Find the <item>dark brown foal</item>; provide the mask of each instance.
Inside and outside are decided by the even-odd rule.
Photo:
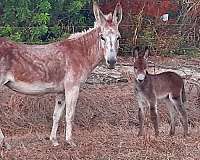
[[[148,73],[147,70],[147,59],[149,52],[149,50],[146,46],[145,50],[140,52],[138,47],[136,47],[134,53],[134,64],[135,84],[135,88],[138,101],[139,105],[139,109],[138,114],[139,119],[140,127],[138,135],[143,135],[144,115],[144,103],[147,103],[150,109],[150,114],[151,118],[155,131],[155,135],[158,136],[159,134],[158,124],[157,107],[157,99],[161,99],[165,100],[168,104],[171,121],[170,126],[170,135],[174,135],[175,133],[175,120],[176,112],[177,110],[180,114],[182,118],[182,122],[185,136],[188,135],[188,120],[186,110],[184,104],[186,101],[184,85],[183,79],[177,74],[173,72],[165,72],[158,74],[153,75]]]

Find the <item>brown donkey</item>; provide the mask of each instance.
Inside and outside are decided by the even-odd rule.
[[[4,38],[0,38],[0,85],[4,85],[15,91],[26,94],[37,95],[49,93],[57,93],[56,102],[53,117],[53,124],[50,136],[50,139],[55,147],[58,145],[57,136],[56,136],[59,120],[65,108],[66,110],[66,125],[65,134],[66,141],[70,144],[74,144],[71,137],[73,117],[81,83],[85,81],[93,69],[98,65],[101,60],[105,59],[106,62],[109,68],[114,68],[116,63],[119,44],[120,32],[119,34],[118,26],[122,19],[122,9],[120,3],[117,4],[113,14],[104,15],[95,2],[93,5],[93,10],[96,20],[95,27],[84,32],[75,34],[66,39],[65,40],[45,45],[28,45],[16,43],[8,40]],[[5,139],[3,133],[0,128],[0,143]]]
[[[135,83],[135,87],[136,95],[138,100],[139,108],[138,114],[139,122],[139,131],[138,136],[143,135],[144,115],[144,103],[146,102],[150,108],[150,114],[151,118],[155,131],[155,135],[158,136],[159,134],[158,126],[157,105],[157,99],[161,99],[165,100],[168,104],[171,121],[170,126],[170,135],[174,135],[175,133],[175,118],[176,112],[177,110],[180,114],[182,118],[182,123],[184,131],[184,136],[188,135],[188,121],[186,111],[184,104],[185,100],[186,101],[184,85],[183,79],[177,74],[173,72],[165,72],[158,74],[153,75],[148,73],[147,70],[147,58],[149,53],[149,49],[146,47],[144,51],[139,51],[139,47],[136,47],[134,53],[134,65]]]

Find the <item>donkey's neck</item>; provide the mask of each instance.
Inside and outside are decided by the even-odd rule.
[[[87,45],[88,49],[89,50],[84,53],[84,54],[89,60],[90,58],[90,65],[92,70],[97,66],[104,57],[104,53],[105,51],[101,43],[100,34],[100,27],[96,27],[95,29],[91,31],[91,34],[89,34],[89,33],[85,35],[86,36],[82,38],[85,40],[86,40]]]
[[[82,48],[80,53],[82,56],[84,60],[82,61],[87,62],[87,67],[90,68],[89,71],[90,72],[98,65],[103,58],[104,56],[104,50],[101,44],[99,36],[100,34],[100,27],[96,26],[98,27],[96,27],[85,32],[76,34],[70,37],[69,40],[76,41],[76,45],[77,43]]]

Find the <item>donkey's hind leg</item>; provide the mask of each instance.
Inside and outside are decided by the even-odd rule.
[[[57,134],[58,125],[60,118],[62,115],[65,105],[65,98],[64,94],[58,94],[56,98],[56,102],[54,111],[53,116],[53,124],[50,136],[50,140],[51,140],[54,146],[60,145],[58,143],[56,134]]]
[[[169,111],[170,119],[170,130],[169,135],[172,136],[175,134],[175,125],[176,113],[176,109],[174,105],[169,99],[168,97],[167,99],[165,99],[166,104],[167,102],[167,107]]]
[[[182,122],[184,132],[184,136],[185,136],[189,135],[188,130],[188,119],[185,106],[184,105],[182,101],[180,96],[176,97],[174,97],[172,96],[171,100],[172,102],[175,106],[179,112],[181,116],[183,123]]]

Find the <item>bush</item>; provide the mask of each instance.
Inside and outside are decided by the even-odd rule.
[[[29,43],[40,43],[52,41],[67,35],[69,35],[69,31],[65,30],[63,26],[85,25],[91,23],[91,19],[87,18],[89,13],[85,14],[84,8],[90,5],[89,0],[69,0],[65,1],[49,0],[3,0],[0,3],[0,7],[3,11],[0,20],[0,37],[8,37],[15,41],[19,41]]]

